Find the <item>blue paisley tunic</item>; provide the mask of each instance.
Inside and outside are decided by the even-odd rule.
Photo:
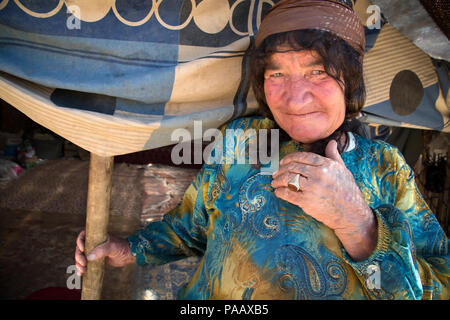
[[[158,265],[195,255],[202,256],[201,263],[190,281],[179,293],[179,299],[448,299],[450,269],[449,240],[417,189],[412,171],[397,148],[381,141],[372,141],[355,135],[355,147],[341,155],[377,220],[378,236],[376,249],[365,261],[353,262],[331,229],[308,215],[301,208],[276,197],[271,186],[272,176],[262,173],[259,165],[233,163],[205,164],[187,190],[181,203],[165,215],[162,221],[154,222],[127,238],[138,264]],[[221,129],[225,136],[226,129],[272,129],[274,124],[271,120],[258,117],[236,119]],[[295,141],[280,142],[279,159],[290,153],[303,150]],[[236,147],[241,139],[246,144],[248,135],[235,135],[234,146],[227,145],[227,151],[239,152]]]

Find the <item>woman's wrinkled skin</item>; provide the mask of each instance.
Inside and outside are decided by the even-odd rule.
[[[350,172],[346,167],[337,149],[337,141],[331,140],[325,149],[325,157],[309,152],[299,152],[287,155],[280,163],[280,168],[274,175],[272,185],[275,189],[275,195],[302,208],[309,215],[326,225],[334,231],[351,257],[357,261],[363,260],[370,256],[376,245],[377,236],[375,216],[365,202]],[[290,51],[286,48],[280,48],[279,52],[272,54],[265,72],[264,86],[267,103],[278,125],[288,133],[290,137],[306,146],[311,143],[329,136],[341,125],[345,118],[345,101],[343,89],[337,81],[325,72],[322,62],[313,51]],[[300,174],[300,193],[288,189],[288,183],[296,174]]]

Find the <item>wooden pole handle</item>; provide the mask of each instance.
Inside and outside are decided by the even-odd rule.
[[[97,246],[107,241],[108,235],[109,209],[112,183],[113,161],[114,157],[104,157],[91,153],[90,158],[89,178],[87,204],[86,223],[85,252],[86,256]],[[87,263],[87,272],[83,275],[82,288],[82,300],[99,300],[101,297],[104,269],[104,258]]]

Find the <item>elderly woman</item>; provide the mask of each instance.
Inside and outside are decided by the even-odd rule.
[[[252,85],[263,116],[238,119],[224,126],[223,132],[229,129],[280,130],[279,168],[272,176],[260,173],[263,165],[232,163],[205,164],[177,207],[165,215],[162,221],[154,222],[126,239],[111,237],[108,242],[94,249],[89,259],[107,258],[107,263],[117,266],[132,263],[157,265],[194,255],[202,255],[201,263],[190,281],[179,293],[180,299],[449,299],[450,258],[448,252],[448,239],[416,188],[413,173],[397,149],[381,141],[371,141],[352,133],[352,120],[363,107],[365,95],[362,67],[365,44],[363,27],[351,8],[339,1],[323,0],[282,0],[269,11],[261,24],[252,54]],[[80,273],[85,272],[84,237],[83,231],[77,239],[76,260]],[[237,136],[236,141],[248,141],[245,136]],[[236,147],[225,144],[226,152]]]

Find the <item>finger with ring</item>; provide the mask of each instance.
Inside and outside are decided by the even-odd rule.
[[[288,186],[289,190],[297,192],[301,190],[300,185],[300,176],[299,174],[295,174],[295,176],[288,182]]]

